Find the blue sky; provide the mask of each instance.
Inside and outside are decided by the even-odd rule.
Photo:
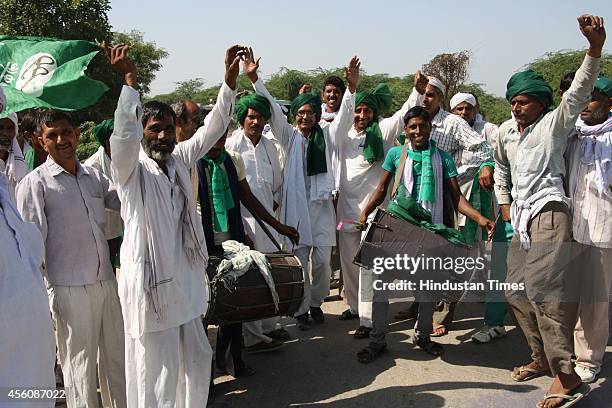
[[[222,82],[224,70],[224,51],[232,44],[252,45],[256,56],[262,57],[261,72],[265,78],[283,66],[301,70],[338,67],[346,64],[353,54],[362,58],[362,67],[368,73],[388,73],[393,76],[413,73],[437,54],[467,49],[472,52],[469,81],[483,84],[489,92],[503,96],[506,83],[511,74],[526,64],[549,51],[586,48],[587,42],[578,29],[576,17],[585,12],[604,16],[608,30],[607,50],[612,49],[612,4],[609,0],[593,1],[546,0],[490,1],[422,1],[370,0],[301,2],[261,0],[257,1],[133,0],[114,0],[108,16],[115,32],[135,29],[144,32],[145,39],[165,48],[170,53],[152,86],[152,95],[173,91],[175,82],[200,77],[205,80],[205,87]]]

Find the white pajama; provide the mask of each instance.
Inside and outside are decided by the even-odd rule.
[[[154,407],[175,408],[205,407],[207,403],[212,367],[212,350],[200,318],[196,318],[180,326],[156,332],[146,332],[138,339],[126,335],[125,350],[126,357],[127,397],[129,407],[150,408]]]
[[[243,323],[243,338],[245,347],[249,347],[261,342],[269,343],[274,340],[265,334],[282,327],[280,323],[280,316],[274,316],[266,319],[248,322]]]
[[[48,288],[49,302],[56,331],[56,338],[66,390],[66,400],[68,407],[98,407],[96,372],[98,356],[101,362],[99,370],[100,387],[111,407],[126,407],[125,386],[123,320],[117,290],[117,282],[111,279],[88,285],[74,286],[60,286],[52,285]]]

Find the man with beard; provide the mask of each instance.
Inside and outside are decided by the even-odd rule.
[[[45,246],[46,276],[48,284],[49,302],[56,332],[56,339],[66,391],[67,407],[98,406],[96,368],[99,356],[99,379],[101,391],[107,405],[125,407],[124,343],[123,322],[115,278],[104,231],[106,220],[105,208],[119,211],[120,203],[111,181],[95,168],[80,165],[75,154],[80,135],[79,129],[67,113],[54,110],[47,110],[39,113],[37,120],[37,132],[45,149],[49,154],[46,162],[27,175],[16,187],[17,205],[24,220],[34,223],[42,234]]]
[[[310,328],[309,311],[316,323],[323,323],[324,317],[321,307],[324,298],[329,292],[331,270],[330,261],[332,247],[335,246],[335,214],[331,195],[335,185],[332,168],[332,154],[337,147],[337,135],[346,134],[350,128],[354,102],[354,94],[359,76],[360,61],[354,56],[344,71],[349,83],[348,91],[344,94],[339,114],[329,126],[323,127],[319,125],[321,113],[321,99],[317,93],[302,93],[292,102],[291,112],[296,118],[296,128],[290,125],[282,111],[257,75],[259,59],[255,60],[253,54],[249,52],[245,61],[245,72],[252,82],[257,93],[267,99],[271,106],[271,122],[272,132],[282,146],[286,159],[285,164],[281,206],[281,221],[298,229],[300,236],[300,242],[297,248],[293,248],[304,269],[305,294],[303,303],[296,314],[299,329],[306,330]],[[285,249],[291,244],[285,240]],[[312,273],[312,287],[310,283],[310,273]]]
[[[609,334],[609,298],[612,281],[612,194],[612,103],[612,80],[601,75],[596,81],[590,102],[580,115],[575,128],[571,132],[566,153],[568,188],[568,195],[572,198],[573,218],[573,237],[580,245],[583,260],[579,263],[585,270],[579,310],[579,317],[574,333],[574,352],[576,356],[576,372],[585,383],[594,382],[601,369]]]
[[[567,145],[567,135],[592,97],[592,91],[600,69],[600,59],[606,36],[602,17],[583,15],[578,18],[580,30],[590,43],[585,58],[570,87],[564,94],[558,107],[549,112],[552,101],[552,89],[541,75],[531,70],[515,73],[507,84],[506,98],[511,102],[513,118],[501,124],[495,154],[495,190],[503,219],[511,221],[515,232],[508,253],[508,283],[524,283],[525,291],[506,291],[506,297],[532,351],[531,362],[513,370],[512,377],[515,381],[525,381],[551,372],[555,377],[546,397],[537,405],[544,408],[556,408],[568,403],[574,403],[583,396],[581,378],[574,370],[572,359],[573,349],[573,336],[578,306],[575,294],[579,276],[571,266],[572,220],[563,184],[565,165],[563,155]]]
[[[16,113],[3,113],[0,119],[0,172],[6,175],[8,179],[8,187],[9,195],[13,204],[15,201],[15,189],[17,185],[27,173],[27,167],[20,147],[16,137],[18,132],[18,118]],[[0,112],[6,105],[6,101],[4,93],[0,87]]]
[[[123,76],[125,81],[115,114],[115,129],[110,141],[113,157],[111,170],[122,204],[122,217],[125,222],[124,241],[121,252],[120,297],[125,319],[127,397],[128,407],[149,407],[161,404],[191,407],[200,406],[207,401],[211,375],[212,351],[200,318],[206,312],[208,301],[208,280],[205,273],[208,255],[202,224],[197,214],[189,170],[217,141],[228,127],[233,106],[240,59],[246,49],[237,45],[227,50],[225,62],[225,80],[220,89],[215,107],[206,118],[206,123],[189,140],[176,144],[175,113],[168,105],[154,101],[147,102],[141,107],[134,64],[126,57],[128,45],[106,47],[112,67]]]

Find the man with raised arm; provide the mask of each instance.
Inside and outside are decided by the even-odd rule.
[[[225,81],[219,92],[216,105],[206,119],[206,123],[187,141],[176,144],[175,114],[169,105],[154,101],[141,105],[137,89],[136,68],[127,56],[128,47],[123,44],[107,49],[112,67],[123,76],[125,81],[115,114],[115,128],[110,140],[113,156],[112,173],[122,205],[121,211],[125,226],[124,241],[121,252],[122,265],[119,282],[119,293],[125,321],[127,395],[128,407],[177,406],[192,407],[201,406],[207,402],[211,372],[212,352],[200,316],[206,313],[209,296],[208,281],[205,273],[208,257],[202,224],[197,215],[189,170],[223,135],[228,126],[233,108],[239,63],[245,47],[235,45],[227,50]]]
[[[331,269],[330,261],[332,248],[335,244],[335,213],[331,194],[335,187],[332,166],[332,156],[337,147],[337,135],[346,134],[350,129],[354,108],[354,100],[360,64],[358,57],[353,57],[345,69],[345,75],[349,85],[344,95],[338,115],[329,126],[323,127],[319,125],[321,114],[321,100],[319,94],[310,92],[299,94],[292,103],[291,112],[296,118],[296,127],[290,125],[281,109],[258,76],[259,59],[255,60],[251,50],[245,61],[245,72],[252,82],[257,93],[267,99],[271,106],[271,131],[282,147],[286,158],[285,164],[280,216],[281,222],[297,228],[300,236],[300,242],[295,251],[304,269],[305,293],[303,304],[296,314],[299,329],[304,330],[310,329],[309,312],[315,322],[322,323],[324,316],[320,306],[329,292]],[[292,247],[286,238],[284,240],[285,248]],[[312,286],[310,282],[310,274],[312,274]]]
[[[525,284],[525,291],[507,291],[506,296],[531,349],[531,362],[514,370],[511,377],[516,381],[524,381],[550,373],[555,376],[547,395],[537,406],[545,408],[556,408],[583,397],[581,378],[574,372],[573,353],[573,333],[576,322],[577,310],[576,288],[579,277],[571,266],[572,219],[563,183],[565,172],[564,152],[566,148],[569,133],[575,125],[579,115],[589,103],[600,68],[601,54],[606,36],[602,18],[588,15],[578,17],[580,30],[590,43],[587,53],[570,87],[564,94],[558,107],[549,112],[552,101],[552,89],[541,75],[531,70],[515,73],[507,84],[506,98],[510,101],[513,118],[500,125],[495,154],[495,191],[504,220],[510,220],[515,232],[508,253],[508,282]]]

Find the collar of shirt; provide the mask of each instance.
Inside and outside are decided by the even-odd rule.
[[[449,115],[449,112],[447,112],[440,107],[437,113],[431,121],[433,127],[434,126],[442,126],[443,124],[444,119]]]
[[[512,120],[512,125],[509,130],[510,133],[514,133],[519,134],[521,138],[526,135],[529,134],[542,119],[545,115],[543,113],[536,121],[524,129],[523,133],[521,134],[518,129],[518,124],[514,118]]]
[[[44,164],[48,169],[51,175],[55,177],[63,173],[71,174],[65,169],[60,165],[54,161],[49,154],[45,163]],[[88,175],[89,171],[77,161],[76,164],[76,176],[77,178],[83,175]]]

